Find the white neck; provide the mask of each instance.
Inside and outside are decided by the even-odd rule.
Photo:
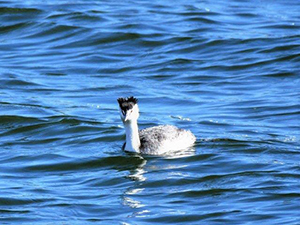
[[[124,123],[124,124],[126,132],[126,144],[124,150],[132,152],[136,152],[138,153],[140,152],[139,147],[140,149],[140,140],[139,136],[137,120],[131,120]]]

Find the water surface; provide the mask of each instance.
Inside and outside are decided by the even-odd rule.
[[[300,5],[298,0],[254,1],[231,0],[227,1],[155,1],[81,1],[24,1],[0,1],[0,223],[5,224],[228,224],[300,224],[300,157],[299,153],[300,123],[299,91],[300,59]],[[133,155],[122,152],[121,148],[125,138],[124,129],[119,117],[116,98],[130,95],[139,97],[140,117],[139,124],[141,128],[162,124],[172,124],[192,131],[197,137],[197,143],[191,151],[173,156],[157,157]]]

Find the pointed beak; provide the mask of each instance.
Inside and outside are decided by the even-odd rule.
[[[129,116],[127,112],[122,110],[121,112],[123,116],[124,120],[125,123],[128,119],[129,117]]]
[[[125,117],[124,121],[126,122],[129,118],[129,114],[127,113],[125,113],[124,117],[125,115]]]

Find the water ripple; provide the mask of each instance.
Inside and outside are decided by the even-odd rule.
[[[109,1],[42,1],[0,1],[0,77],[0,223],[19,224],[81,223],[118,224],[178,223],[183,224],[215,223],[228,224],[286,224],[297,225],[299,220],[299,140],[299,36],[299,3],[295,0],[270,2],[246,1],[198,1],[169,3],[165,1],[140,2],[132,1],[117,2]],[[124,128],[119,118],[116,98],[131,95],[138,97],[140,112],[139,127],[143,128],[161,124],[171,124],[194,131],[197,141],[193,148],[160,157],[146,156],[125,153],[121,150],[125,137]]]

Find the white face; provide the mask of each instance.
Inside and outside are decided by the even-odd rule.
[[[120,109],[120,116],[123,122],[123,123],[132,121],[133,120],[137,120],[139,116],[139,109],[137,104],[136,104],[132,107],[134,108],[128,109],[128,110],[124,112]]]

